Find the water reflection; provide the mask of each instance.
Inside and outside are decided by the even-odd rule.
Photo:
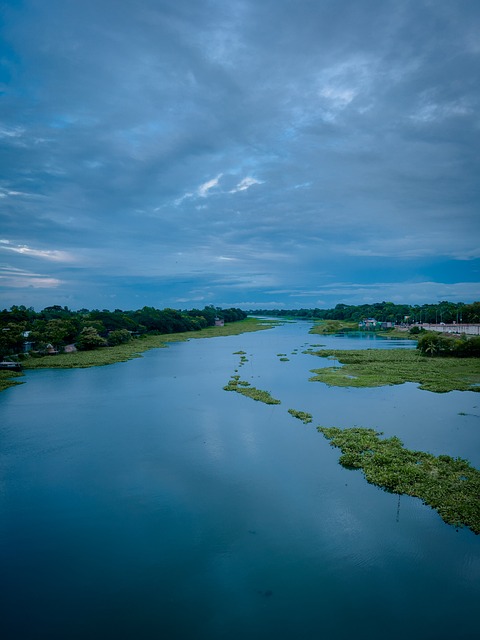
[[[293,323],[260,333],[175,344],[128,363],[88,370],[29,372],[27,384],[0,394],[0,470],[2,479],[0,533],[4,638],[130,638],[134,637],[209,638],[320,637],[345,638],[474,637],[480,586],[479,540],[473,534],[446,526],[432,509],[404,495],[398,512],[398,498],[366,483],[361,474],[338,466],[338,454],[315,429],[316,424],[373,427],[401,438],[409,448],[463,456],[480,466],[478,439],[478,396],[471,392],[438,395],[418,390],[414,384],[372,389],[331,388],[308,380],[319,359],[301,352],[320,342],[332,348],[413,348],[416,343],[379,340],[375,337],[308,335],[309,323]],[[237,350],[245,351],[249,360],[240,374],[282,400],[281,406],[267,406],[223,389],[238,362]],[[313,414],[313,425],[304,425],[286,412],[289,407]],[[277,353],[289,353],[289,362],[280,362]]]

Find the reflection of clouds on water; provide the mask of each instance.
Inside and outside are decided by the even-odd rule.
[[[252,423],[250,423],[243,428],[240,436],[245,446],[246,451],[250,454],[251,457],[257,457],[259,452],[255,427]]]
[[[227,449],[232,446],[231,430],[235,431],[236,446],[242,448],[242,456],[246,455],[252,458],[257,457],[258,453],[257,432],[258,426],[255,422],[254,415],[246,411],[237,412],[226,418],[224,408],[208,407],[203,409],[200,414],[196,416],[196,423],[201,429],[205,448],[211,460],[222,460],[227,454]]]
[[[204,442],[204,446],[209,456],[213,460],[222,460],[225,456],[225,451],[226,443],[225,443],[223,418],[215,408],[206,406],[197,418],[199,425],[203,428]]]

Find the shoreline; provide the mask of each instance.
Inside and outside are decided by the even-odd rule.
[[[0,371],[0,392],[17,385],[26,383],[27,380],[18,378],[23,378],[26,371],[36,369],[87,368],[98,366],[105,366],[141,357],[143,353],[152,349],[168,347],[168,343],[186,341],[193,339],[214,338],[270,329],[278,324],[278,320],[268,320],[250,317],[243,320],[230,323],[223,326],[214,326],[194,331],[166,334],[146,335],[121,345],[85,351],[78,351],[30,358],[21,362],[23,372]]]

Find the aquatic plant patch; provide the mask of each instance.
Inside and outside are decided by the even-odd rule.
[[[292,409],[288,409],[288,413],[294,417],[300,420],[305,424],[311,423],[313,418],[312,419],[312,415],[306,412],[296,410]]]
[[[240,376],[236,375],[231,377],[229,383],[222,388],[227,391],[234,391],[252,399],[267,404],[281,404],[280,400],[273,398],[269,392],[252,387],[248,382],[240,379]]]
[[[465,526],[471,529],[475,534],[480,534],[480,471],[473,467],[465,460],[444,455],[437,456],[424,452],[405,449],[400,439],[396,437],[381,439],[383,434],[372,429],[359,427],[344,429],[333,427],[317,427],[318,431],[328,439],[333,447],[337,447],[343,452],[339,459],[340,464],[348,469],[361,469],[369,483],[376,485],[389,492],[417,497],[436,510],[445,522],[458,527]]]
[[[422,355],[417,350],[393,349],[341,350],[323,350],[311,352],[311,355],[338,360],[343,366],[311,370],[315,375],[309,380],[323,382],[332,386],[370,387],[402,384],[406,382],[418,383],[421,389],[440,393],[454,390],[467,391],[480,391],[480,358],[464,358],[442,357],[432,358]]]

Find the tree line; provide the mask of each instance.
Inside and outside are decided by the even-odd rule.
[[[14,354],[23,353],[26,342],[35,352],[61,351],[68,345],[74,344],[77,349],[86,350],[106,346],[113,346],[127,342],[133,338],[146,334],[166,334],[193,331],[215,325],[217,318],[227,323],[247,318],[247,313],[237,308],[222,309],[211,305],[203,308],[181,311],[169,308],[162,310],[146,306],[136,311],[84,309],[73,311],[68,308],[57,305],[49,306],[39,312],[21,305],[0,311],[0,358]]]
[[[283,317],[287,316],[305,319],[337,320],[344,321],[359,322],[366,318],[374,318],[380,322],[389,322],[400,324],[405,322],[409,324],[420,323],[476,323],[480,323],[480,302],[474,302],[470,304],[443,301],[436,304],[412,305],[385,302],[370,304],[356,305],[338,304],[332,309],[307,308],[287,310],[274,309],[250,310],[249,314],[260,315],[267,315],[275,317]]]

